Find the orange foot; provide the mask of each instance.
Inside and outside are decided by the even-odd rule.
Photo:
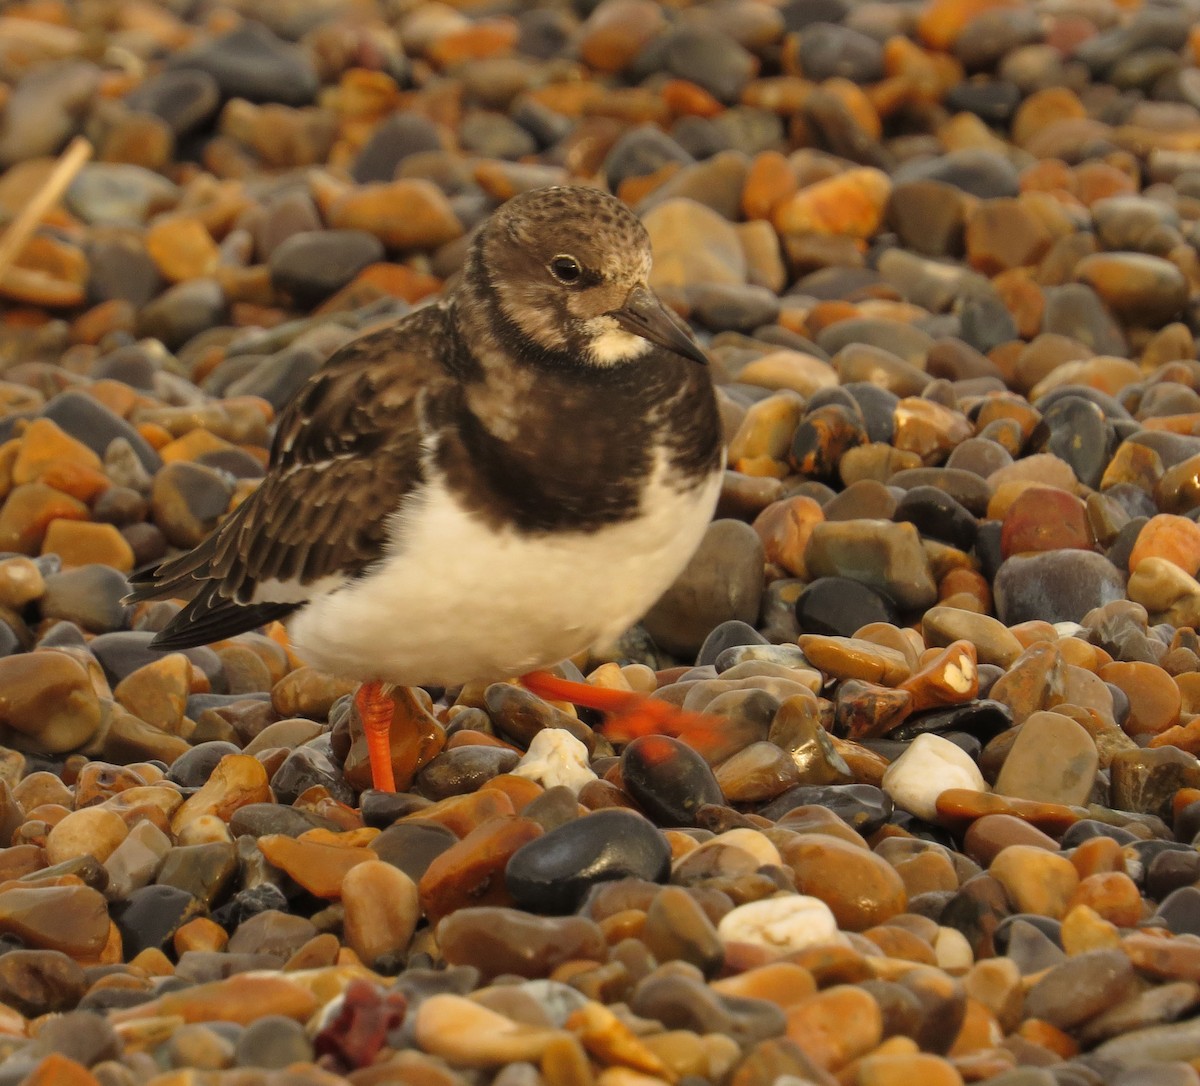
[[[362,683],[355,695],[355,704],[364,728],[372,777],[372,787],[379,791],[396,792],[391,756],[390,731],[395,704],[390,692],[385,692],[385,684],[379,681]]]
[[[640,693],[609,689],[566,679],[544,671],[533,671],[521,677],[520,682],[531,692],[544,699],[565,701],[606,713],[607,718],[604,727],[604,735],[615,742],[628,742],[641,736],[665,734],[676,737],[702,752],[718,739],[725,721],[718,716],[683,710],[665,701]]]

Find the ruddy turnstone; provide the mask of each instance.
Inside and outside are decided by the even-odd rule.
[[[365,729],[375,788],[394,789],[389,740],[393,685],[451,685],[520,676],[533,692],[605,710],[628,710],[637,696],[606,691],[537,671],[621,634],[653,604],[690,559],[713,513],[724,465],[719,416],[703,350],[648,288],[651,248],[642,224],[620,201],[594,188],[556,187],[523,193],[501,206],[476,234],[457,286],[440,300],[342,347],[280,413],[267,472],[260,485],[196,548],[134,578],[130,602],[171,596],[189,600],[150,644],[171,650],[209,643],[287,616],[295,652],[318,669],[362,681],[355,700]]]

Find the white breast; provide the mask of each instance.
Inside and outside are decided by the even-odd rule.
[[[365,577],[306,606],[291,623],[291,636],[299,654],[315,667],[349,678],[378,679],[405,685],[455,685],[468,681],[507,678],[544,666],[616,637],[639,619],[674,580],[695,550],[712,515],[720,485],[720,471],[692,490],[679,492],[663,464],[643,494],[642,513],[633,520],[591,532],[522,534],[510,529],[498,531],[462,507],[441,484],[430,484],[397,515],[386,557]]]

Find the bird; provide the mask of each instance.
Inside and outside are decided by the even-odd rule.
[[[187,601],[149,643],[170,652],[221,640],[284,619],[291,646],[302,662],[360,684],[353,699],[367,739],[373,788],[395,791],[389,736],[397,687],[456,687],[469,682],[519,679],[532,693],[618,714],[648,713],[652,723],[673,713],[666,702],[564,679],[547,668],[616,638],[641,618],[684,569],[713,517],[725,465],[721,422],[708,359],[685,321],[673,314],[648,286],[653,257],[648,232],[630,207],[598,187],[557,186],[524,191],[501,204],[473,234],[456,281],[440,298],[342,345],[279,412],[264,478],[197,547],[132,576],[128,603],[172,597]]]

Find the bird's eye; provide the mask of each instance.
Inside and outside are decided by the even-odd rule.
[[[553,275],[561,282],[570,284],[578,281],[582,274],[582,268],[576,259],[568,255],[558,255],[551,260],[550,269]]]

